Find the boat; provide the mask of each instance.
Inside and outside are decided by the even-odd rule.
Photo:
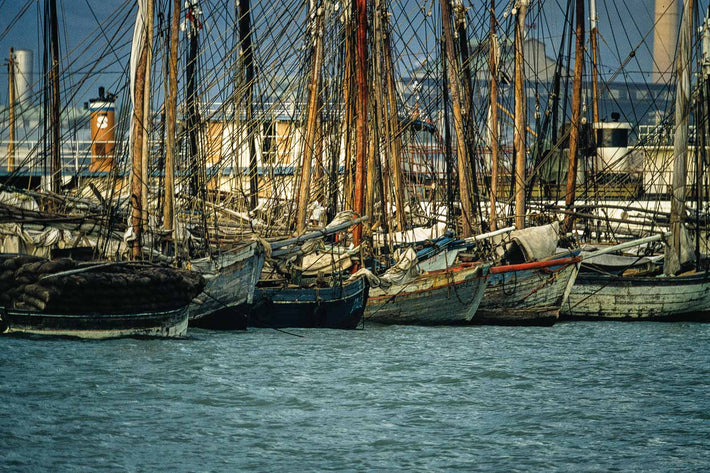
[[[214,329],[239,330],[246,329],[247,321],[245,314],[237,309],[241,305],[253,303],[255,286],[260,276],[264,261],[264,250],[259,242],[253,241],[221,254],[216,258],[206,258],[191,261],[191,269],[196,270],[206,278],[207,282],[202,292],[195,297],[189,307],[190,326]]]
[[[674,277],[650,276],[627,276],[581,271],[567,301],[563,306],[562,317],[568,320],[644,320],[665,321],[694,320],[707,318],[710,307],[710,276],[706,270],[698,271],[694,270]]]
[[[394,283],[386,287],[382,286],[372,288],[365,312],[365,321],[385,324],[450,325],[464,324],[471,321],[479,306],[487,283],[488,265],[473,263],[461,263],[446,269],[427,271],[401,283]]]
[[[204,285],[204,280],[194,272],[145,263],[133,264],[110,262],[79,264],[70,259],[48,260],[34,256],[2,254],[0,258],[3,271],[3,293],[0,311],[0,334],[26,334],[97,339],[124,337],[183,337],[188,326],[188,304]]]
[[[491,267],[487,286],[482,301],[471,323],[476,324],[517,325],[552,325],[558,320],[563,303],[567,298],[576,279],[581,258],[577,256],[542,261]]]
[[[584,257],[584,263],[562,314],[569,319],[650,320],[674,320],[697,317],[710,311],[710,272],[685,226],[688,170],[687,161],[689,150],[688,136],[691,83],[690,73],[694,1],[685,0],[681,24],[677,62],[677,73],[671,209],[667,235],[657,235],[595,251]],[[664,237],[665,249],[662,257],[655,258],[656,263],[642,271],[633,267],[644,255],[633,257],[630,262],[615,264],[598,262],[593,258],[632,246],[649,243]],[[705,60],[703,73],[700,77],[700,90],[706,87],[710,63]],[[707,18],[701,32],[706,42],[710,37]],[[698,161],[696,177],[700,183],[702,164]],[[699,230],[694,237],[700,238]],[[696,229],[700,222],[696,219]]]
[[[553,325],[558,318],[562,304],[566,299],[576,278],[580,262],[579,250],[557,252],[559,224],[555,223],[510,232],[507,238],[499,244],[500,259],[491,267],[487,285],[483,298],[476,314],[471,323],[478,324],[522,325]]]
[[[363,315],[368,299],[368,285],[365,277],[356,277],[335,284],[322,287],[315,283],[311,286],[290,284],[286,281],[260,281],[255,288],[254,303],[246,308],[249,326],[271,328],[312,328],[355,329],[361,324]]]

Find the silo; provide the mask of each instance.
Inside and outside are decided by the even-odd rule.
[[[25,102],[32,96],[33,76],[33,51],[24,49],[17,50],[14,50],[15,80],[16,90],[16,100],[19,105],[29,105],[29,102]]]
[[[681,3],[680,0],[655,0],[655,21],[653,51],[653,74],[652,78],[654,83],[667,83],[671,80],[674,70],[674,61],[676,54],[677,40],[679,24],[680,7]]]
[[[106,95],[104,87],[99,87],[99,97],[89,100],[91,136],[92,143],[91,146],[92,156],[90,168],[91,171],[110,171],[115,145],[115,96],[111,94]]]

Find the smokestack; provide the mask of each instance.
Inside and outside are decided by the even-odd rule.
[[[654,83],[667,83],[671,80],[674,69],[674,61],[676,54],[677,39],[678,33],[681,4],[681,0],[655,0],[655,22],[653,52],[653,58],[654,62],[652,79]]]
[[[16,49],[13,54],[14,58],[14,64],[16,99],[16,104],[25,105],[25,101],[30,99],[32,94],[33,76],[33,53],[31,50],[21,49]]]

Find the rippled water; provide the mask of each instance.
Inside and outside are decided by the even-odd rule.
[[[421,471],[706,471],[710,466],[710,324],[618,323],[564,323],[550,328],[462,327],[369,327],[362,331],[291,330],[297,337],[267,329],[233,333],[192,330],[189,339],[87,341],[13,338],[0,338],[0,471]]]

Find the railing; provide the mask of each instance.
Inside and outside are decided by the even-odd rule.
[[[33,174],[43,173],[44,165],[48,165],[49,156],[45,154],[44,142],[35,140],[25,140],[15,142],[14,153],[14,169],[9,169],[9,140],[0,141],[0,174],[5,174],[11,172],[29,172]],[[98,142],[87,140],[73,140],[63,142],[60,151],[60,156],[62,169],[66,170],[70,169],[75,173],[88,170],[92,156],[92,145]],[[103,144],[114,145],[114,151],[108,157],[121,155],[127,143],[112,141],[102,141]]]
[[[673,126],[660,124],[660,125],[637,125],[638,137],[638,144],[644,146],[673,146],[674,135],[675,135]],[[688,139],[690,144],[694,144],[696,137],[696,127],[691,125],[688,131]]]

